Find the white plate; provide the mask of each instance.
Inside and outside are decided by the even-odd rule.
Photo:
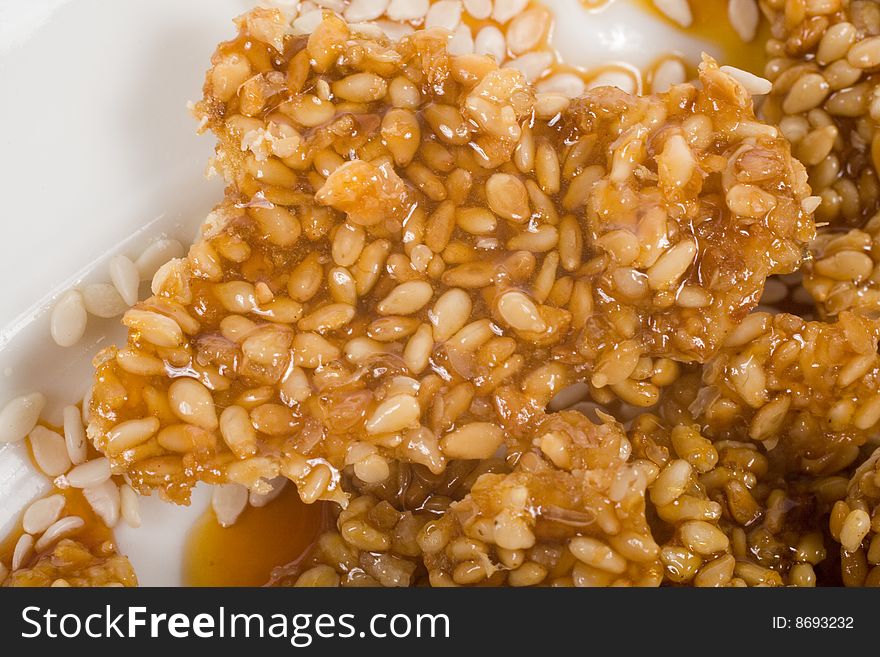
[[[0,220],[0,282],[0,404],[20,393],[39,390],[50,399],[46,417],[57,422],[62,406],[80,401],[91,377],[90,359],[99,347],[122,337],[116,320],[90,320],[88,334],[78,347],[66,350],[54,345],[49,336],[47,311],[56,296],[83,280],[107,281],[107,259],[116,252],[136,256],[151,239],[167,234],[189,243],[203,217],[222,194],[220,182],[204,180],[203,173],[212,149],[211,136],[197,137],[185,103],[200,96],[204,72],[216,43],[234,34],[230,19],[253,5],[245,0],[0,0],[0,86],[4,91],[0,112],[0,190],[5,203]],[[603,13],[588,13],[578,0],[546,0],[557,14],[555,44],[568,63],[587,66],[621,60],[642,67],[673,46],[694,58],[711,45],[691,39],[625,0],[619,0]],[[120,526],[116,535],[144,585],[180,585],[180,554],[186,530],[207,505],[208,491],[201,486],[190,509],[176,508],[153,499],[142,501],[143,527],[136,531]],[[50,483],[31,469],[23,444],[0,447],[0,537],[11,531],[23,507],[48,489]]]

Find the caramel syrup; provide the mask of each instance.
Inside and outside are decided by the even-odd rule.
[[[304,504],[300,499],[293,484],[289,484],[277,498],[262,508],[247,507],[234,525],[225,529],[219,525],[211,508],[194,525],[187,538],[183,560],[183,586],[262,586],[270,581],[273,569],[293,563],[304,557],[319,536],[330,524],[329,503]]]

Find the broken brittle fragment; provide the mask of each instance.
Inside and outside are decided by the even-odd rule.
[[[137,586],[137,578],[131,565],[127,558],[117,553],[114,545],[107,543],[91,548],[72,539],[63,539],[50,549],[37,556],[32,564],[12,572],[2,585],[12,587],[46,587],[50,586],[77,587],[120,586],[130,587]]]
[[[849,482],[845,499],[838,501],[832,509],[830,520],[830,533],[834,540],[841,545],[840,557],[842,581],[847,586],[880,586],[880,449],[876,449],[855,471]]]
[[[823,531],[826,516],[840,488],[832,478],[795,477],[773,453],[765,454],[759,445],[749,441],[723,438],[714,442],[702,434],[700,425],[667,419],[646,413],[635,420],[630,435],[634,455],[652,462],[660,472],[648,488],[649,516],[654,537],[660,546],[660,559],[664,568],[664,581],[680,585],[707,586],[816,586],[817,570],[825,567],[826,551],[823,544]]]
[[[588,586],[658,586],[662,578],[659,551],[645,517],[645,489],[657,476],[657,467],[645,460],[630,460],[631,446],[620,426],[609,418],[597,426],[577,412],[566,411],[548,416],[536,426],[531,449],[521,455],[511,474],[483,474],[463,500],[454,504],[441,519],[427,522],[419,537],[431,585],[476,584],[488,580],[497,585],[530,586],[542,584]]]
[[[129,344],[100,354],[88,435],[141,493],[155,489],[182,503],[196,481],[240,483],[258,492],[280,474],[295,482],[304,500],[347,501],[344,478],[353,475],[362,484],[381,484],[401,461],[441,474],[452,462],[524,452],[549,400],[570,382],[585,381],[639,407],[654,404],[678,362],[708,360],[758,300],[766,276],[796,269],[813,230],[804,172],[774,128],[756,122],[746,89],[707,60],[701,68],[701,86],[681,85],[660,96],[635,97],[609,87],[575,100],[535,92],[519,73],[478,55],[450,56],[444,31],[421,31],[396,43],[365,35],[329,14],[309,38],[288,34],[279,13],[259,9],[259,30],[252,16],[239,20],[240,37],[219,47],[197,112],[220,138],[215,163],[231,185],[188,257],[163,267],[152,282],[154,295],[125,314]]]
[[[821,200],[816,210],[816,220],[839,226],[860,227],[880,209],[880,181],[877,174],[880,161],[880,135],[876,128],[880,110],[877,99],[880,59],[880,9],[874,0],[832,0],[825,2],[761,0],[761,5],[770,22],[772,36],[765,45],[769,60],[766,67],[766,77],[773,82],[772,90],[761,108],[761,116],[778,127],[791,142],[794,153],[808,168],[812,190]]]
[[[764,443],[768,450],[780,449],[793,469],[812,474],[830,474],[846,468],[858,458],[860,446],[866,442],[880,424],[880,356],[877,351],[880,322],[847,311],[840,313],[835,323],[810,322],[793,315],[754,313],[728,338],[726,346],[704,369],[701,390],[682,380],[681,386],[691,386],[692,400],[689,410],[714,438],[747,439]]]
[[[810,246],[815,257],[804,267],[803,284],[814,300],[823,317],[833,318],[843,311],[850,311],[880,319],[880,214],[873,216],[860,228],[844,233],[828,231],[821,234]]]
[[[549,415],[537,421],[527,451],[510,461],[514,466],[469,475],[466,486],[452,489],[453,499],[434,497],[403,512],[389,502],[368,494],[356,498],[338,516],[337,529],[322,536],[309,556],[281,578],[280,583],[299,586],[417,585],[562,586],[659,585],[662,573],[657,550],[645,517],[645,489],[657,474],[657,467],[644,461],[630,462],[630,445],[619,424],[608,418],[596,425],[580,413],[568,411]]]

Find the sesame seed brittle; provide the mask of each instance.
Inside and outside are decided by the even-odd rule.
[[[296,482],[304,499],[345,501],[341,474],[347,469],[364,482],[382,482],[397,459],[441,473],[451,461],[487,458],[504,445],[512,455],[533,438],[533,420],[561,387],[580,379],[640,406],[656,402],[661,371],[672,361],[705,361],[757,301],[766,275],[795,270],[814,227],[802,204],[808,192],[803,171],[775,130],[754,120],[749,94],[708,59],[701,67],[701,88],[681,84],[662,96],[635,97],[604,87],[575,100],[534,92],[518,71],[498,68],[490,57],[448,55],[443,31],[419,31],[398,43],[364,37],[330,14],[309,37],[293,37],[277,12],[258,10],[239,19],[240,36],[218,48],[197,112],[219,137],[216,164],[230,183],[226,200],[210,217],[188,257],[165,266],[153,280],[154,295],[125,314],[129,344],[100,355],[89,436],[140,492],[156,489],[181,502],[197,480],[241,483],[256,491],[279,473]]]

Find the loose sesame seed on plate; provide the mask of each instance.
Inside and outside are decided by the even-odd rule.
[[[13,399],[0,409],[0,442],[17,442],[23,440],[35,426],[46,403],[45,397],[39,393],[30,393]]]

